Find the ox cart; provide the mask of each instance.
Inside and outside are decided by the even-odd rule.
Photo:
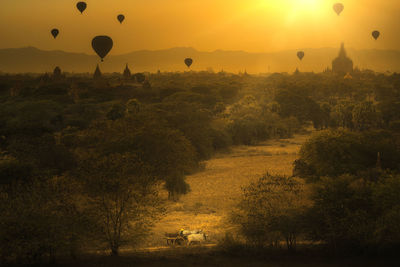
[[[166,241],[168,246],[183,245],[185,241],[184,237],[176,233],[170,234],[172,233],[166,233],[165,236]]]

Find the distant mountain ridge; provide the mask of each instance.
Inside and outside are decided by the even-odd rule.
[[[30,72],[37,73],[50,72],[57,66],[68,72],[93,72],[98,63],[103,72],[122,72],[127,63],[133,72],[140,72],[147,71],[151,72],[162,71],[183,71],[187,69],[183,62],[186,57],[192,57],[194,62],[191,68],[196,71],[207,70],[235,72],[261,73],[274,72],[293,72],[297,68],[301,71],[309,71],[320,72],[331,66],[331,62],[338,54],[340,48],[301,49],[306,53],[304,59],[300,62],[296,56],[297,51],[291,50],[267,53],[252,53],[241,51],[230,51],[218,50],[211,52],[202,52],[189,47],[180,47],[162,50],[142,50],[120,55],[109,55],[102,64],[97,56],[80,53],[75,53],[60,51],[46,51],[31,47],[0,49],[0,72],[13,73],[23,73]],[[347,54],[360,69],[370,69],[380,72],[390,71],[395,72],[400,72],[400,51],[392,50],[362,50],[348,49]]]

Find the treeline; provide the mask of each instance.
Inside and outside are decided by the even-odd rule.
[[[285,242],[287,249],[294,251],[298,244],[320,244],[335,253],[394,254],[400,246],[400,199],[398,193],[400,186],[400,152],[398,148],[399,140],[388,132],[368,132],[358,133],[346,131],[335,131],[327,130],[317,134],[304,144],[301,150],[300,157],[295,163],[294,174],[297,176],[287,177],[267,174],[243,190],[243,198],[236,211],[232,215],[232,222],[239,226],[239,232],[245,239],[247,244],[258,246],[281,247],[281,242]],[[231,236],[229,246],[237,246]]]
[[[311,121],[316,129],[339,128],[345,128],[350,130],[361,131],[373,129],[385,129],[397,131],[400,120],[399,110],[400,96],[400,75],[395,73],[390,75],[376,74],[372,72],[364,71],[366,72],[355,72],[351,79],[344,79],[343,77],[326,74],[299,73],[290,76],[279,74],[274,75],[268,79],[269,88],[275,88],[275,104],[274,109],[283,117],[287,117],[292,116],[297,118],[300,122]]]
[[[317,244],[335,253],[394,254],[400,246],[400,200],[397,192],[400,187],[400,138],[397,125],[399,121],[399,108],[400,76],[396,74],[388,76],[365,72],[354,74],[353,79],[347,80],[324,74],[297,74],[290,76],[276,75],[269,80],[270,86],[275,89],[273,108],[283,117],[294,116],[303,124],[310,120],[318,131],[302,146],[298,159],[294,162],[293,176],[289,177],[267,174],[244,189],[242,199],[231,216],[231,221],[238,226],[237,238],[230,234],[221,243],[231,249],[241,247],[245,244],[258,247],[281,247],[283,241],[288,250],[295,251],[298,245]]]
[[[229,149],[232,144],[252,144],[268,138],[289,136],[301,128],[297,120],[291,117],[284,119],[268,108],[268,102],[248,94],[248,89],[254,81],[252,77],[240,77],[236,75],[203,73],[186,73],[182,74],[149,74],[143,79],[128,79],[116,75],[94,80],[88,77],[75,76],[67,77],[8,75],[0,77],[0,176],[1,216],[0,220],[1,258],[3,262],[33,263],[45,260],[55,261],[59,257],[73,257],[89,249],[105,248],[117,256],[122,245],[139,245],[153,224],[164,212],[160,189],[165,187],[171,200],[177,200],[179,196],[190,191],[190,187],[185,181],[185,176],[197,170],[201,161],[210,158],[216,151]]]

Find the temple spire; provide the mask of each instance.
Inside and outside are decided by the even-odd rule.
[[[128,66],[128,64],[126,64],[126,67],[123,73],[123,76],[126,78],[130,78],[131,74],[131,72]]]
[[[344,47],[344,43],[342,43],[340,49],[338,57],[333,60],[332,63],[332,71],[336,73],[339,73],[344,75],[347,73],[352,73],[353,71],[353,64],[352,60],[348,57],[346,51]]]
[[[62,78],[62,72],[60,68],[61,67],[56,66],[53,72],[53,79],[57,80]]]
[[[344,49],[344,44],[342,41],[340,50],[339,54],[339,58],[347,58],[347,54],[345,48]]]
[[[102,73],[101,72],[98,63],[95,71],[94,74],[93,78],[94,77],[96,79],[100,78],[101,76],[102,78]]]

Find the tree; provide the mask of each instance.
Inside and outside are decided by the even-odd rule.
[[[394,247],[398,246],[400,242],[400,176],[398,175],[389,174],[382,177],[372,189],[372,200],[374,209],[380,211],[376,217],[377,219],[377,224],[375,234],[376,234],[375,241],[381,248]]]
[[[129,99],[125,106],[126,106],[126,112],[132,115],[133,115],[139,112],[141,107],[141,103],[136,99]]]
[[[46,133],[51,133],[62,128],[63,122],[62,110],[59,104],[53,101],[45,100],[36,101],[32,100],[33,101],[14,102],[16,103],[9,102],[2,106],[0,110],[0,117],[4,126],[0,128],[0,134],[7,136],[11,134],[19,134],[31,136],[39,136]]]
[[[319,105],[311,98],[307,96],[302,95],[298,93],[293,90],[282,90],[277,93],[275,97],[275,101],[279,104],[279,115],[283,117],[287,117],[294,116],[301,122],[309,121],[313,121],[316,128],[320,128],[323,122],[322,111]]]
[[[106,156],[93,157],[93,155],[83,155],[81,167],[79,173],[83,180],[93,215],[98,219],[101,225],[101,239],[105,240],[112,255],[118,255],[120,247],[127,243],[136,244],[148,231],[154,220],[160,212],[160,201],[157,196],[156,185],[156,179],[148,174],[147,167],[134,155],[127,153],[124,154],[114,153]]]
[[[321,115],[320,113],[321,119],[321,129],[325,129],[331,126],[332,125],[331,113],[331,106],[327,103],[323,103],[321,106]]]
[[[309,205],[306,196],[306,189],[303,181],[297,178],[281,176],[274,176],[266,174],[257,181],[252,183],[247,187],[243,189],[243,198],[240,203],[237,210],[232,216],[232,221],[240,226],[240,231],[248,241],[257,245],[262,246],[268,242],[278,244],[281,239],[285,239],[288,250],[295,250],[297,237],[303,230],[302,215]]]
[[[387,169],[397,170],[399,167],[397,162],[400,158],[400,153],[394,145],[398,142],[395,137],[390,132],[384,131],[374,131],[354,132],[342,130],[326,130],[314,135],[306,142],[301,147],[299,160],[295,162],[295,173],[301,177],[306,178],[318,179],[323,176],[336,177],[346,173],[349,174],[357,175],[366,170],[376,167],[377,157],[379,152],[382,168]]]
[[[356,177],[348,175],[344,175],[334,179],[324,178],[314,186],[312,197],[314,204],[309,213],[309,223],[310,235],[312,239],[327,242],[335,252],[337,249],[359,248],[372,242],[375,229],[375,219],[378,214],[374,214],[371,196],[371,184],[364,181]]]
[[[27,182],[22,182],[22,179],[13,182],[7,186],[0,185],[0,211],[2,215],[0,219],[0,257],[7,262],[16,262],[22,264],[28,264],[41,263],[47,258],[49,262],[54,262],[58,256],[64,256],[68,255],[75,256],[77,251],[90,237],[92,230],[96,228],[96,222],[91,219],[83,205],[81,206],[80,185],[64,175],[43,180],[36,177]]]
[[[142,83],[146,80],[146,76],[142,73],[137,73],[135,74],[134,75],[134,76],[136,80],[138,83]]]
[[[389,127],[392,122],[398,122],[400,118],[400,103],[397,99],[393,99],[391,100],[383,101],[379,102],[377,106],[380,114],[382,115],[382,119],[385,126]]]
[[[338,103],[334,108],[332,114],[333,119],[336,121],[336,125],[340,127],[351,129],[353,129],[354,128],[353,123],[353,114],[354,104],[352,103],[346,102],[345,101]]]
[[[196,168],[198,159],[195,151],[192,145],[180,132],[169,127],[154,114],[144,110],[119,120],[113,121],[99,121],[95,123],[88,129],[77,134],[80,136],[78,151],[86,150],[105,157],[113,153],[124,154],[129,153],[139,158],[148,169],[148,174],[160,181],[167,182],[175,179],[180,179],[180,182],[169,183],[168,188],[172,190],[172,185],[176,185],[176,190],[170,191],[171,196],[178,197],[181,193],[185,193],[189,190],[182,190],[184,182],[185,175]]]
[[[238,102],[230,106],[225,113],[227,116],[227,129],[231,136],[233,143],[250,145],[260,141],[262,141],[272,137],[286,137],[291,135],[296,126],[297,119],[293,117],[289,117],[283,119],[276,114],[271,112],[269,108],[259,103],[253,95],[247,95]]]
[[[182,175],[176,174],[166,177],[165,186],[165,188],[168,192],[168,198],[175,201],[178,200],[179,196],[186,194],[190,191],[190,186],[186,182],[182,176]]]
[[[143,83],[143,89],[150,90],[152,88],[151,83],[147,80],[146,79]]]
[[[34,171],[44,176],[60,175],[65,172],[73,169],[76,165],[75,159],[70,151],[62,144],[58,144],[54,135],[44,134],[41,136],[15,135],[7,139],[8,143],[7,149],[10,154],[17,158],[22,162],[27,162],[34,167]]]
[[[308,213],[308,222],[310,238],[314,240],[326,242],[334,251],[339,250],[354,250],[375,251],[396,248],[400,243],[400,207],[399,202],[400,176],[382,171],[376,181],[371,181],[367,178],[348,175],[344,175],[334,178],[323,178],[313,186],[311,197],[314,204]]]
[[[114,104],[110,110],[106,115],[108,119],[112,120],[116,120],[124,117],[125,115],[126,107],[124,105],[120,104]]]
[[[355,129],[360,131],[367,130],[375,128],[379,125],[380,125],[380,117],[378,113],[376,111],[375,106],[371,103],[373,102],[361,102],[355,106],[352,112],[353,124]]]
[[[199,159],[208,159],[214,151],[213,148],[211,134],[212,131],[210,126],[212,118],[212,115],[210,111],[204,108],[196,102],[191,103],[184,101],[181,102],[175,98],[168,98],[160,105],[156,106],[163,111],[162,117],[167,123],[170,128],[179,130],[192,145],[196,150]]]

